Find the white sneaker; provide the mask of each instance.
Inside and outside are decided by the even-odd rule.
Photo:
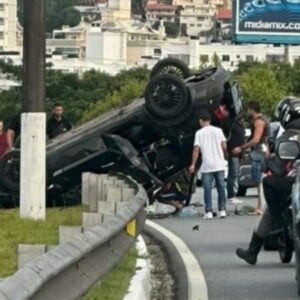
[[[212,212],[208,212],[204,215],[203,219],[209,220],[213,219],[213,213]]]
[[[226,218],[227,215],[225,210],[221,210],[219,213],[219,217],[222,218]]]
[[[243,202],[243,201],[238,199],[238,198],[235,197],[233,198],[228,199],[229,202],[236,205],[238,204],[242,204]]]

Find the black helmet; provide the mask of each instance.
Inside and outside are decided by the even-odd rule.
[[[290,96],[281,100],[277,106],[276,110],[275,111],[275,116],[280,122],[283,128],[285,128],[288,124],[296,119],[300,118],[300,99],[295,97]]]

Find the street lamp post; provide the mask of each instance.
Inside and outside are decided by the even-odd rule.
[[[21,169],[20,192],[20,215],[23,218],[40,219],[45,219],[45,204],[46,200],[45,192],[46,188],[45,184],[46,170],[46,125],[45,102],[45,9],[45,0],[23,0],[24,14],[24,31],[23,54],[23,64],[24,68],[23,79],[23,95],[21,125]]]

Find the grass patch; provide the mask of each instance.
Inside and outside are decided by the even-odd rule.
[[[86,208],[77,206],[77,207],[47,209],[47,216],[46,221],[34,221],[19,218],[19,210],[15,209],[11,210],[0,210],[0,222],[1,226],[0,235],[0,277],[5,277],[14,273],[17,268],[17,248],[18,244],[37,244],[58,245],[58,231],[59,225],[70,225],[68,226],[80,225],[82,220],[82,212],[86,211]]]
[[[111,272],[106,275],[102,281],[92,288],[89,292],[82,300],[122,300],[128,289],[130,281],[134,274],[136,265],[136,261],[138,256],[136,248],[132,247],[129,252],[125,255],[119,263]]]

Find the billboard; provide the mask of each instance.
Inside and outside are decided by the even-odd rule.
[[[300,44],[300,0],[236,0],[234,4],[234,24],[235,40],[238,42],[284,44]]]

